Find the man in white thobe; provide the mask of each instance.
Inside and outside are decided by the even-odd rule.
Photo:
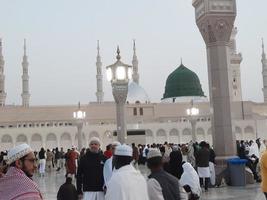
[[[110,179],[112,175],[113,169],[113,168],[112,164],[113,156],[111,157],[105,162],[103,171],[105,186]],[[111,143],[112,147],[112,155],[113,155],[117,146],[122,145],[119,142],[115,141]]]
[[[138,171],[130,164],[132,160],[132,154],[133,152],[130,146],[124,144],[117,147],[113,156],[114,162],[114,166],[117,171],[114,171],[110,180],[107,184],[107,192],[104,200],[149,200],[148,195],[147,189],[147,185],[145,179],[142,174]]]

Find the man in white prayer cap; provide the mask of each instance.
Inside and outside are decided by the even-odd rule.
[[[174,176],[168,173],[163,170],[163,161],[161,152],[157,149],[153,148],[150,148],[147,157],[147,165],[150,170],[151,170],[151,174],[147,177],[149,178],[147,183],[149,198],[151,200],[186,200],[189,198],[188,197],[186,193],[179,183],[179,180]]]
[[[103,167],[106,159],[102,152],[100,150],[100,142],[99,138],[95,137],[90,138],[89,147],[89,151],[87,151],[85,155],[80,158],[80,161],[78,166],[77,177],[77,189],[79,196],[80,199],[83,198],[83,200],[104,200],[104,193],[103,188],[104,184],[103,171]]]
[[[36,159],[32,149],[27,144],[23,143],[9,150],[7,156],[7,164],[10,166],[7,172],[4,176],[0,178],[0,199],[7,200],[14,199],[18,200],[27,199],[41,200],[42,198],[40,191],[37,184],[31,179],[37,167]]]
[[[111,145],[112,149],[111,148],[112,152],[112,156],[107,160],[106,161],[104,165],[104,171],[103,171],[105,186],[107,183],[110,179],[112,175],[113,169],[112,162],[114,153],[117,146],[121,145],[118,141],[114,141],[114,143],[113,141]]]
[[[113,157],[114,161],[114,166],[117,171],[114,171],[110,180],[107,184],[107,192],[104,200],[149,200],[148,195],[147,189],[147,185],[145,179],[141,173],[135,169],[131,163],[133,151],[131,147],[127,145],[123,144],[124,145],[117,146]]]

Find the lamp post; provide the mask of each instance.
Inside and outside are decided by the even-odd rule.
[[[78,131],[77,138],[78,136],[78,148],[79,152],[81,150],[83,146],[82,129],[85,117],[86,117],[86,113],[85,112],[81,110],[80,105],[80,101],[78,105],[78,110],[74,112],[73,113],[73,117],[75,120],[75,121]]]
[[[120,59],[121,59],[119,47],[117,47],[117,55],[116,57],[117,61],[113,64],[106,67],[107,73],[107,78],[111,83],[113,96],[116,103],[116,110],[117,128],[117,132],[118,140],[121,144],[125,143],[125,141],[127,137],[126,122],[125,115],[125,104],[127,96],[128,90],[128,83],[132,76],[132,66],[123,63]]]
[[[187,115],[189,116],[189,120],[191,124],[192,130],[192,139],[193,143],[195,143],[197,138],[196,137],[196,129],[197,117],[199,114],[199,109],[193,106],[193,102],[192,100],[191,107],[192,108],[187,109]]]

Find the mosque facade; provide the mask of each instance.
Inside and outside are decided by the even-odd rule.
[[[197,141],[207,140],[212,144],[212,135],[211,122],[212,118],[210,104],[202,89],[200,81],[196,73],[187,68],[183,63],[166,78],[165,90],[160,103],[155,103],[151,102],[145,90],[139,83],[140,76],[138,70],[138,60],[136,50],[136,45],[134,40],[132,65],[133,67],[133,80],[129,83],[126,107],[127,125],[127,143],[134,142],[138,144],[164,143],[166,141],[172,143],[188,143],[192,138],[192,129],[190,121],[186,111],[192,104],[199,109],[199,115],[197,116],[196,133]],[[2,53],[2,41],[0,41],[0,150],[5,150],[15,145],[26,142],[31,145],[34,150],[38,150],[42,147],[51,149],[57,147],[62,147],[66,150],[72,146],[77,146],[77,128],[75,119],[73,119],[73,112],[78,110],[78,105],[30,106],[30,95],[28,70],[29,64],[26,49],[26,41],[24,41],[24,52],[22,66],[23,71],[22,78],[22,94],[21,92],[22,103],[20,106],[6,105],[6,99],[4,65],[5,67],[4,57]],[[258,138],[267,139],[266,131],[267,125],[267,60],[264,48],[264,44],[262,44],[262,67],[263,89],[264,102],[258,103],[247,101],[243,101],[242,97],[241,76],[240,68],[242,60],[242,54],[237,52],[235,38],[238,30],[235,27],[232,32],[229,51],[231,67],[230,74],[231,105],[233,129],[237,140],[252,140]],[[97,68],[96,80],[97,84],[96,93],[96,101],[85,105],[81,105],[81,109],[87,113],[89,113],[84,120],[83,133],[83,145],[88,146],[89,139],[94,136],[99,137],[102,143],[102,148],[116,139],[116,107],[114,102],[108,102],[104,100],[103,82],[102,65],[99,44],[98,42],[97,47],[96,70]]]

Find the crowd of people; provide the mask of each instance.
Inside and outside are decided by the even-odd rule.
[[[26,144],[22,144],[0,154],[0,199],[42,199],[42,195],[37,184],[31,179],[35,172],[38,168],[38,174],[41,178],[54,169],[59,172],[63,170],[65,172],[66,182],[61,185],[56,196],[58,200],[76,200],[80,199],[89,200],[178,200],[195,200],[200,199],[202,193],[208,191],[208,188],[217,186],[215,169],[216,163],[216,155],[214,151],[207,142],[193,143],[192,141],[187,144],[178,145],[165,142],[164,144],[138,145],[132,144],[131,146],[117,142],[107,145],[106,150],[102,151],[100,147],[101,142],[98,138],[94,137],[90,139],[88,148],[84,148],[79,152],[74,146],[65,152],[61,149],[56,148],[52,150],[41,148],[39,152],[35,152]],[[262,189],[267,200],[267,153],[266,148],[267,142],[258,140],[254,141],[237,141],[237,153],[240,158],[246,160],[246,166],[250,170],[254,177],[255,181],[262,182]],[[139,171],[140,165],[146,166],[149,172],[147,177]]]

